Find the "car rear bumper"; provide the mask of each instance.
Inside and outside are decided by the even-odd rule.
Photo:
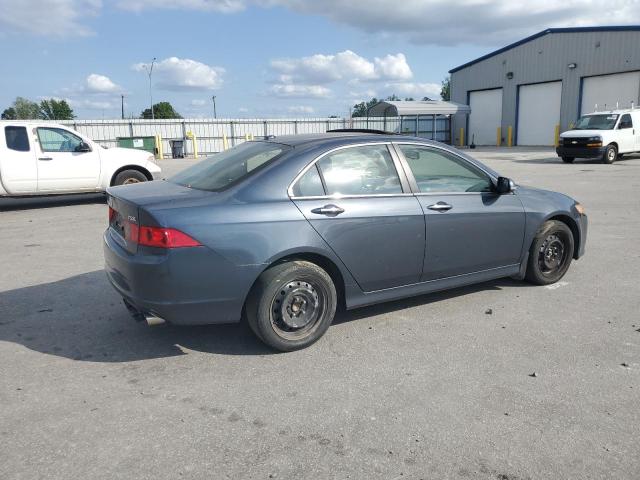
[[[123,298],[134,316],[141,319],[145,316],[155,316],[173,324],[192,325],[234,323],[240,321],[244,300],[252,283],[255,268],[235,266],[206,247],[184,248],[172,250],[162,254],[137,253],[131,254],[123,249],[112,237],[109,228],[104,235],[105,271],[110,282]]]
[[[603,156],[606,147],[572,147],[558,146],[556,148],[556,152],[559,157],[587,158],[598,158]]]

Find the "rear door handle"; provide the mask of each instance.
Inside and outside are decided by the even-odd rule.
[[[444,202],[440,201],[427,207],[428,209],[441,212],[445,212],[451,209],[453,207],[452,206]]]
[[[336,216],[344,212],[345,210],[333,204],[329,204],[319,208],[312,209],[311,212],[315,214],[318,214],[330,216]]]
[[[51,157],[39,157],[38,160],[43,161],[51,161],[54,159]]]

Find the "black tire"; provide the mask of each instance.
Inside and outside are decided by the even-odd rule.
[[[603,154],[603,158],[602,159],[604,164],[612,164],[618,157],[617,148],[615,145],[611,144],[606,147],[606,148]]]
[[[326,331],[332,322],[336,311],[337,297],[335,285],[327,272],[315,264],[305,261],[292,261],[272,266],[260,275],[247,300],[245,311],[247,322],[252,330],[265,344],[279,351],[291,351],[308,347],[319,339]]]
[[[570,157],[565,156],[561,157],[563,162],[566,163],[573,163],[575,159],[575,157]]]
[[[132,170],[125,170],[119,173],[116,177],[114,181],[114,186],[121,185],[133,184],[136,183],[145,182],[149,179],[140,171],[131,169]]]
[[[620,159],[621,159],[625,156],[624,155],[623,153],[619,153],[617,158]]]
[[[547,285],[559,281],[565,274],[571,263],[574,251],[574,240],[572,231],[564,222],[552,220],[544,223],[534,238],[530,250],[525,279],[531,283],[539,285]]]

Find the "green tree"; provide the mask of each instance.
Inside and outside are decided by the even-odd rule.
[[[173,106],[168,102],[160,102],[153,105],[153,111],[155,119],[179,119],[183,117],[180,114],[176,112]],[[141,118],[146,119],[152,119],[151,109],[147,107],[141,114]]]
[[[368,109],[380,102],[378,99],[374,97],[370,101],[366,102],[361,102],[353,106],[352,117],[363,117],[367,116]]]
[[[17,115],[15,110],[13,107],[9,107],[3,111],[1,115],[1,119],[6,120],[15,120],[17,119]]]
[[[6,116],[12,116],[12,119],[20,120],[37,119],[41,118],[40,108],[38,104],[22,97],[17,97],[12,106],[6,109],[2,115],[4,119],[6,114]]]
[[[441,86],[442,84],[440,95],[443,101],[449,101],[450,99],[450,76],[448,76],[442,81]]]
[[[40,109],[42,118],[48,120],[72,120],[75,116],[73,111],[65,100],[57,100],[53,99],[47,100],[42,100],[40,104]]]

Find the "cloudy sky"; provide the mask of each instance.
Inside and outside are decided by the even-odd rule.
[[[51,97],[68,99],[79,118],[119,118],[121,93],[125,95],[125,114],[136,116],[149,105],[148,63],[156,56],[152,79],[154,101],[170,101],[184,117],[212,117],[212,98],[215,94],[219,117],[267,117],[346,115],[351,105],[374,96],[384,97],[394,93],[400,96],[437,98],[441,81],[451,68],[550,26],[621,25],[640,22],[640,0],[538,0],[534,1],[464,0],[101,0],[0,0],[0,51],[3,65],[0,77],[0,111],[19,95],[36,100]]]

